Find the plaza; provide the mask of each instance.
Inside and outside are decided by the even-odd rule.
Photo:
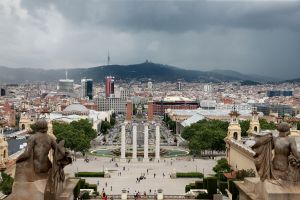
[[[88,171],[93,172],[108,171],[112,178],[84,178],[89,183],[98,185],[98,192],[103,190],[109,195],[114,195],[121,194],[121,189],[126,189],[131,194],[137,192],[150,194],[154,194],[159,189],[163,189],[163,194],[182,195],[185,193],[185,185],[201,179],[193,178],[179,178],[171,179],[170,174],[174,172],[193,172],[197,171],[205,174],[205,176],[213,173],[212,168],[216,165],[216,160],[208,159],[191,159],[187,157],[177,158],[161,158],[161,162],[151,162],[146,163],[142,162],[131,163],[122,163],[118,160],[114,163],[111,158],[89,156],[89,163],[85,162],[83,158],[78,159],[65,168],[65,172],[71,176],[78,171]],[[141,180],[138,183],[137,178],[145,174],[146,179]]]

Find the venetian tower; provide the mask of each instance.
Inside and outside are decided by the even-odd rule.
[[[257,108],[254,107],[252,110],[252,119],[251,119],[249,128],[247,132],[249,136],[260,132],[260,125],[258,115]]]
[[[240,115],[237,111],[235,106],[234,104],[233,110],[229,113],[230,117],[230,123],[228,127],[228,131],[227,135],[225,139],[230,140],[230,139],[241,140],[241,128],[239,122],[239,115]]]

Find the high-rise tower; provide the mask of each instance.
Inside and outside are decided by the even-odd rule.
[[[83,98],[86,97],[88,97],[90,100],[93,99],[93,80],[91,79],[81,79],[81,93]]]
[[[110,76],[108,76],[106,77],[105,86],[105,93],[107,98],[114,94],[114,77]]]

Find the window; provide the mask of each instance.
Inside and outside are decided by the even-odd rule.
[[[236,141],[238,138],[238,133],[236,132],[234,132],[233,137]]]

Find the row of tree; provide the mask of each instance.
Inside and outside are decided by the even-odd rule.
[[[176,122],[171,119],[168,115],[165,115],[163,121],[168,125],[169,129],[173,131],[173,133],[176,133]]]
[[[227,122],[222,121],[218,120],[208,120],[204,119],[197,122],[188,127],[187,127],[183,130],[182,137],[188,141],[189,143],[189,148],[192,154],[202,154],[204,150],[215,150],[220,151],[225,150],[225,145],[224,138],[225,138],[227,134],[227,130],[229,123]]]
[[[197,122],[185,128],[182,133],[182,137],[189,142],[189,148],[192,154],[202,154],[204,150],[212,150],[221,151],[225,150],[225,145],[224,138],[226,137],[229,124],[230,123],[218,120],[208,120],[204,119]],[[274,122],[268,122],[264,119],[259,120],[262,131],[263,130],[273,130],[277,128]],[[241,119],[240,123],[242,136],[247,136],[250,124],[249,120],[242,121]],[[165,121],[168,125],[172,121],[170,118],[166,117]]]

